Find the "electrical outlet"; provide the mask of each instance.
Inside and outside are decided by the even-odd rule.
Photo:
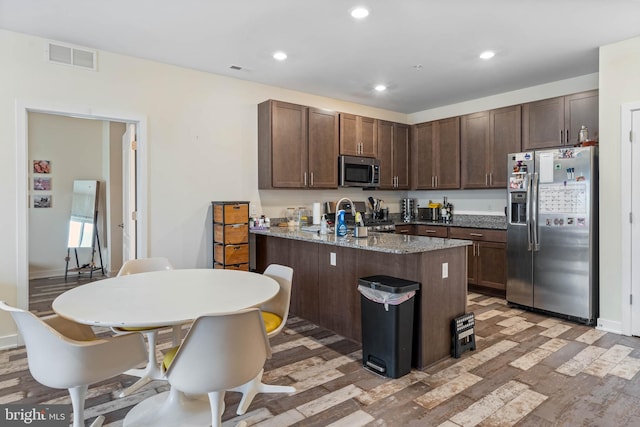
[[[330,265],[332,266],[336,266],[336,253],[332,252],[330,254]]]
[[[448,278],[448,263],[442,263],[442,278]]]

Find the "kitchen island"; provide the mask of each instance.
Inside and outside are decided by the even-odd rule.
[[[467,256],[466,247],[473,243],[466,240],[446,239],[370,232],[367,238],[342,237],[337,239],[333,234],[322,235],[293,228],[278,227],[265,230],[253,230],[256,271],[262,272],[271,262],[291,266],[294,270],[291,303],[292,313],[353,340],[361,342],[361,326],[360,295],[357,290],[358,278],[375,275],[386,275],[419,282],[421,288],[415,300],[414,344],[413,365],[421,369],[449,356],[451,346],[451,319],[466,313],[467,273]]]

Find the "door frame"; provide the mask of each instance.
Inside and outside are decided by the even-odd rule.
[[[626,296],[633,294],[634,287],[632,281],[633,262],[631,249],[633,244],[632,235],[633,226],[629,216],[632,211],[633,194],[632,179],[633,157],[632,144],[628,137],[632,127],[633,113],[640,114],[640,101],[621,105],[620,151],[621,157],[620,169],[621,175],[621,199],[620,203],[621,215],[621,295],[622,309],[621,324],[622,334],[627,335],[640,334],[640,331],[634,331],[631,300]],[[640,139],[638,135],[640,130],[635,130],[633,137],[636,147]],[[639,214],[635,213],[635,227],[639,227]],[[640,306],[640,291],[636,295],[636,307]],[[640,314],[640,309],[636,310]]]
[[[147,164],[147,116],[129,112],[105,110],[84,106],[63,106],[47,102],[17,100],[15,112],[16,134],[16,196],[17,206],[16,213],[17,225],[16,236],[17,282],[16,287],[18,307],[28,310],[29,302],[29,207],[28,190],[29,186],[28,119],[29,112],[67,116],[76,118],[135,123],[137,131],[137,153],[136,157],[138,189],[137,193],[138,225],[136,234],[137,240],[137,257],[145,257],[147,253],[147,199],[148,195]]]

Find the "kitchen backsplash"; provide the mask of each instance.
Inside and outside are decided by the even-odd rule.
[[[394,191],[373,191],[356,188],[341,188],[336,190],[259,190],[255,196],[250,200],[250,213],[272,217],[285,217],[286,207],[304,207],[310,210],[314,202],[336,201],[343,197],[347,197],[354,201],[366,201],[369,196],[383,200],[390,213],[400,213],[400,199],[407,197],[416,199],[420,207],[426,206],[430,200],[441,203],[445,195],[454,206],[453,214],[476,215],[489,215],[504,216],[506,204],[506,190],[498,189],[471,190],[415,191],[404,192]]]

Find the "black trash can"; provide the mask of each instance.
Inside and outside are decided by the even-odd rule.
[[[420,289],[420,283],[383,275],[359,278],[358,289],[361,295],[362,343],[363,366],[376,373],[391,378],[398,378],[410,372],[412,354],[415,292]]]

